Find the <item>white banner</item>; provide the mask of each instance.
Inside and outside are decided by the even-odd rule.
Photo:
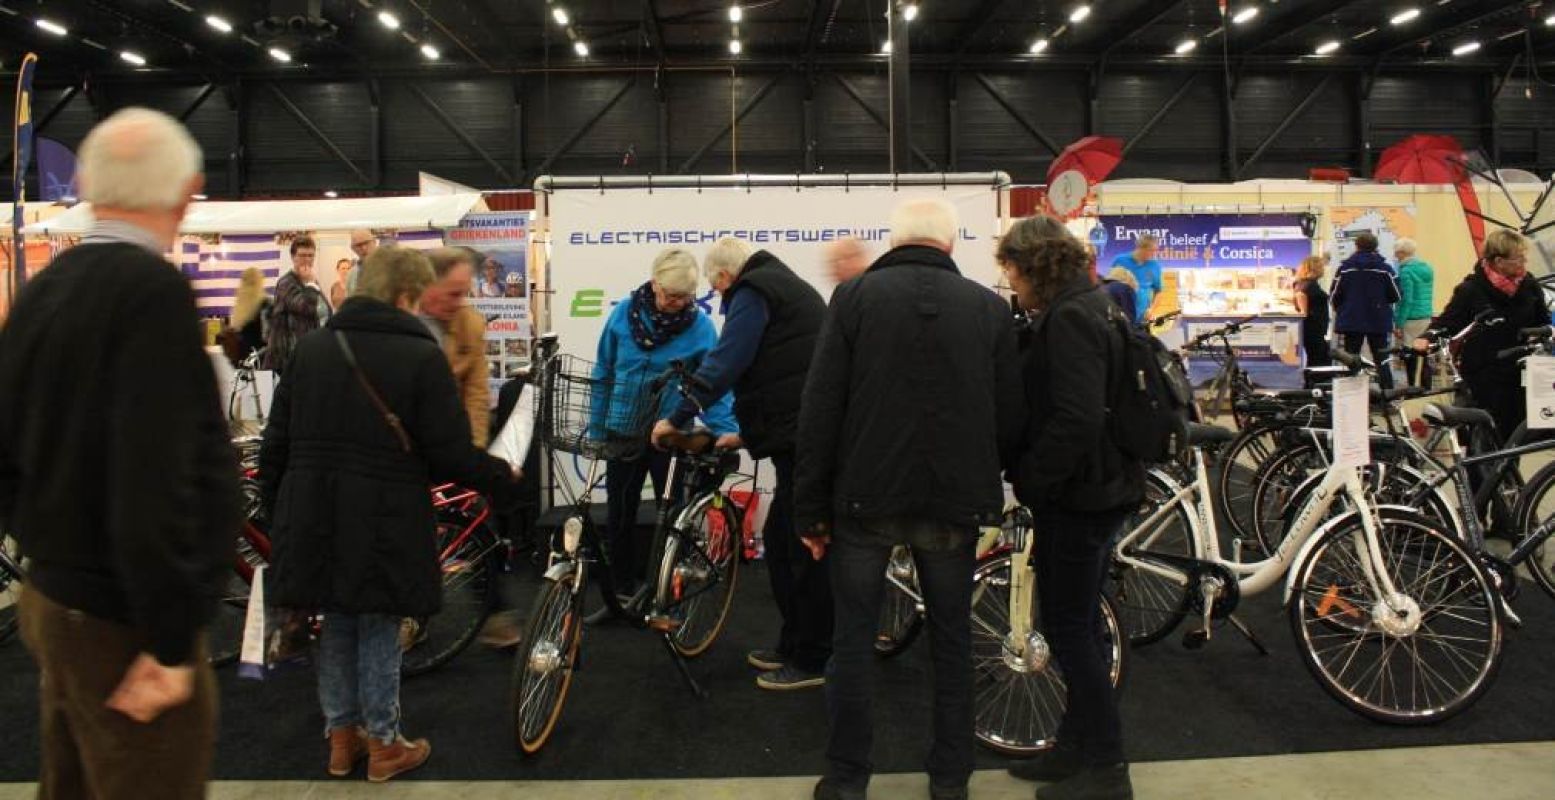
[[[1540,355],[1529,357],[1525,363],[1524,376],[1526,396],[1526,424],[1529,429],[1548,429],[1555,428],[1555,357]]]
[[[1369,408],[1370,378],[1364,375],[1335,378],[1332,384],[1332,423],[1333,465],[1337,467],[1359,467],[1370,463]]]

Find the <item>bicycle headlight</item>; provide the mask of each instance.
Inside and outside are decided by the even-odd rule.
[[[574,555],[579,545],[583,531],[583,520],[579,517],[568,517],[563,525],[563,550],[569,555]]]

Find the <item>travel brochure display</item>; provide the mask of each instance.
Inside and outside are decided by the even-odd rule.
[[[528,257],[530,222],[530,212],[470,213],[457,227],[446,231],[447,245],[473,248],[483,256],[477,267],[471,304],[486,320],[485,352],[494,402],[502,383],[526,371],[530,361],[529,344],[532,332],[528,278]]]

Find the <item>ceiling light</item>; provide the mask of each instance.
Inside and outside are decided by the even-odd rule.
[[[1341,45],[1337,40],[1331,40],[1318,45],[1314,52],[1319,56],[1331,54],[1339,49]]]
[[[902,15],[905,21],[912,22],[917,16],[919,11],[918,6],[914,4],[905,6],[902,10]]]
[[[398,30],[401,23],[395,15],[388,11],[380,11],[377,17],[380,23],[386,28],[393,30]]]
[[[1555,13],[1543,20],[1545,25],[1555,27]]]
[[[420,51],[428,60],[436,60],[440,58],[440,52],[436,47],[431,44],[421,44]]]
[[[575,41],[573,47],[576,54],[581,57],[587,57],[589,54],[589,48],[586,42],[580,41]]]
[[[1378,28],[1372,27],[1353,36],[1352,39],[1358,41],[1378,32]]]
[[[1452,53],[1454,56],[1458,56],[1470,54],[1480,49],[1481,45],[1478,41],[1468,41],[1453,48]]]
[[[569,23],[569,17],[565,9],[561,7],[556,7],[552,9],[552,15],[557,24],[564,26]]]
[[[268,54],[277,61],[284,63],[289,63],[292,59],[291,55],[282,49],[273,47],[268,49]]]
[[[1049,45],[1049,40],[1046,38],[1039,38],[1030,45],[1030,52],[1034,54],[1039,54],[1045,51]]]
[[[325,198],[333,199],[338,198],[339,194],[336,190],[327,190],[323,193]]]
[[[890,40],[886,40],[883,44],[881,48],[881,53],[886,54],[891,53],[892,49],[892,43]]]
[[[57,36],[64,36],[68,33],[67,29],[60,25],[49,20],[40,18],[35,23],[38,28]]]
[[[728,49],[731,54],[737,55],[742,52],[742,43],[737,39],[732,39],[728,45]]]
[[[1233,24],[1243,24],[1252,20],[1259,14],[1260,9],[1256,6],[1248,6],[1238,11],[1232,18]]]
[[[131,64],[138,66],[145,66],[146,62],[145,58],[131,51],[122,51],[119,55],[122,60]]]
[[[1074,9],[1069,16],[1069,22],[1077,24],[1086,19],[1091,14],[1091,7],[1087,4],[1082,4]]]
[[[223,18],[219,16],[212,15],[206,17],[205,20],[208,26],[222,33],[231,33],[233,29],[231,24]]]
[[[735,23],[742,21],[743,15],[742,7],[736,5],[729,7],[728,14],[729,21]]]
[[[1415,8],[1410,8],[1394,15],[1390,20],[1391,24],[1396,26],[1405,24],[1419,17],[1421,13],[1419,9]]]
[[[1175,48],[1175,53],[1179,55],[1184,55],[1194,50],[1198,45],[1197,39],[1188,39],[1179,43]]]

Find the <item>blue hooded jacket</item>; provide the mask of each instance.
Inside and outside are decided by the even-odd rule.
[[[1373,251],[1358,251],[1342,263],[1337,271],[1332,290],[1332,303],[1335,313],[1335,332],[1342,333],[1388,334],[1394,329],[1393,306],[1401,297],[1394,270],[1381,255]]]
[[[615,381],[609,404],[610,411],[609,430],[620,433],[628,424],[626,411],[641,402],[631,393],[647,391],[647,384],[669,369],[671,361],[681,360],[694,369],[717,343],[718,333],[710,318],[698,310],[696,319],[688,329],[654,349],[643,349],[633,338],[629,317],[632,300],[630,295],[614,306],[599,340],[593,378]],[[732,410],[732,396],[726,394],[707,408],[703,421],[714,434],[721,435],[740,432]],[[679,404],[681,396],[672,386],[661,394],[659,407],[649,422],[668,418]],[[596,407],[594,414],[596,431],[603,422]]]

